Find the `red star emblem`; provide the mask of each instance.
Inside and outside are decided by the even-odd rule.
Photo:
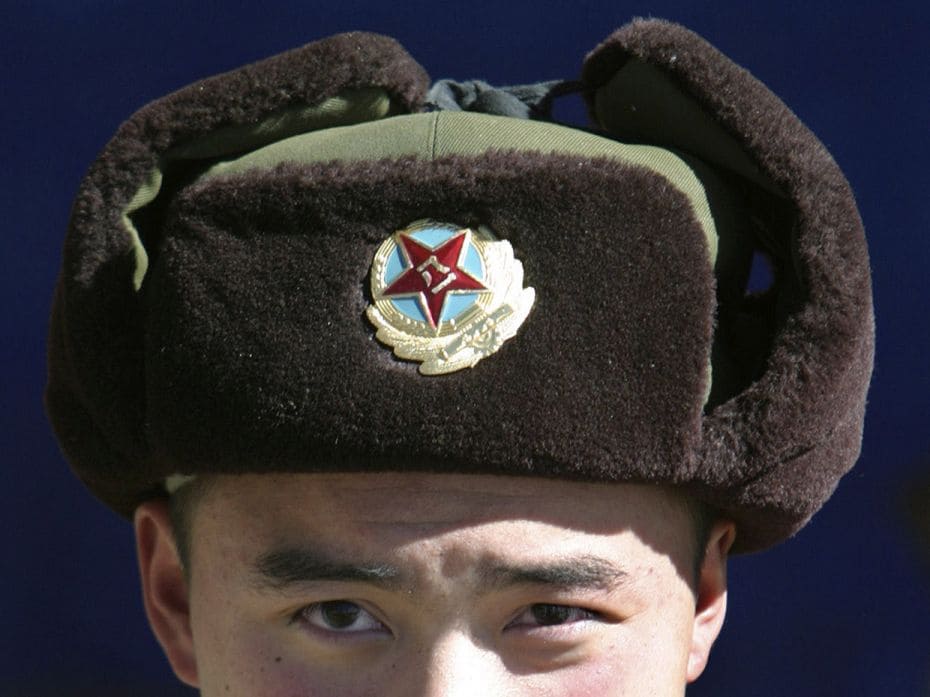
[[[416,295],[432,328],[438,327],[444,303],[448,293],[456,291],[485,291],[489,289],[460,266],[464,256],[465,243],[468,239],[469,231],[463,230],[435,248],[428,247],[402,232],[397,233],[395,238],[410,266],[382,291],[382,297]]]

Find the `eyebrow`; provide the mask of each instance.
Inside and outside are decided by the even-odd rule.
[[[294,547],[275,550],[262,555],[255,562],[252,569],[256,587],[260,590],[284,591],[290,588],[322,582],[363,583],[391,590],[410,586],[409,576],[396,567],[381,563],[356,563],[335,559],[318,550]],[[613,590],[628,580],[628,573],[609,560],[591,555],[582,555],[527,565],[483,561],[476,569],[478,593],[524,586],[548,587],[559,590]]]
[[[399,569],[389,565],[377,563],[353,563],[334,559],[318,550],[303,548],[284,548],[261,555],[255,562],[252,569],[256,586],[261,590],[284,590],[291,587],[321,582],[365,583],[395,590],[401,583],[402,575]]]
[[[528,566],[504,564],[483,565],[479,570],[480,584],[486,588],[500,590],[520,586],[536,586],[549,587],[561,590],[613,590],[627,581],[628,575],[623,569],[606,559],[591,555],[581,555]]]

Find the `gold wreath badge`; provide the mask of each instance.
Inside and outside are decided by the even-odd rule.
[[[371,288],[373,303],[367,309],[367,317],[377,330],[376,338],[392,348],[400,359],[420,362],[419,372],[425,375],[444,374],[472,366],[498,350],[505,341],[513,337],[526,318],[535,301],[535,289],[523,287],[523,266],[515,257],[510,242],[498,240],[485,225],[473,229],[431,220],[420,220],[395,233],[381,244],[371,264]]]

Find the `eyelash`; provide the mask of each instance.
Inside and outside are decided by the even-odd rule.
[[[587,621],[599,621],[604,619],[600,613],[583,607],[556,603],[536,603],[522,609],[505,627],[505,630],[519,630],[535,632],[540,631],[558,631],[562,628],[566,628]],[[567,612],[573,616],[562,621],[548,623],[542,622],[536,612],[548,609],[556,608]],[[520,619],[530,614],[534,621],[521,623]]]
[[[384,634],[391,634],[390,629],[373,614],[360,604],[350,600],[339,599],[314,603],[298,609],[291,618],[291,623],[298,623],[317,633],[325,634],[327,637],[342,640]],[[322,613],[330,606],[338,605],[351,606],[357,610],[359,614],[364,614],[368,618],[367,622],[376,626],[360,629],[342,628],[327,626],[321,615],[319,622],[315,622],[315,615]],[[353,619],[347,627],[354,625],[357,621]]]
[[[351,600],[340,599],[312,603],[302,607],[291,616],[290,624],[297,623],[330,641],[347,641],[378,637],[386,635],[393,636],[393,632],[371,612],[362,605]],[[571,632],[581,629],[580,624],[590,621],[604,621],[605,617],[601,613],[579,606],[555,603],[535,603],[524,607],[504,626],[503,630],[533,634],[547,633],[554,634]],[[372,626],[359,629],[351,629],[358,619],[352,619],[346,628],[329,626],[321,613],[340,605],[350,606]],[[539,613],[554,609],[566,612],[570,616],[561,621],[547,623],[539,618]],[[531,621],[520,621],[527,616],[531,617]]]

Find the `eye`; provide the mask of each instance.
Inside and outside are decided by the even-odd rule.
[[[524,628],[543,627],[561,625],[595,619],[600,619],[598,613],[578,607],[566,605],[542,603],[537,603],[526,608],[508,624],[506,628]]]
[[[376,632],[388,632],[387,628],[370,613],[356,603],[346,600],[335,600],[311,604],[299,611],[297,617],[307,624],[319,630],[346,634]]]

